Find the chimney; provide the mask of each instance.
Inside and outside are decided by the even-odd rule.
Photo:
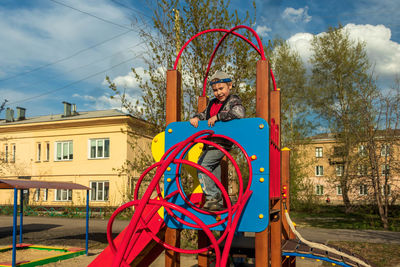
[[[6,111],[6,122],[13,122],[14,120],[14,110],[10,108],[7,108]]]
[[[77,111],[76,104],[72,104],[72,115],[79,115],[79,113]]]
[[[64,104],[64,112],[63,117],[67,117],[71,116],[71,104],[67,102],[63,101],[62,103]]]
[[[16,118],[18,121],[23,120],[25,119],[26,109],[21,107],[16,107],[17,111],[17,118]]]

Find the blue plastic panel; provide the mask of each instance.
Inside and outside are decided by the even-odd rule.
[[[213,130],[216,134],[226,135],[237,141],[247,152],[249,156],[256,155],[257,159],[252,161],[253,177],[251,188],[252,194],[242,214],[237,231],[244,232],[260,232],[266,229],[269,223],[269,128],[267,122],[260,118],[251,118],[247,119],[239,119],[226,122],[217,122],[214,127],[208,127],[207,121],[200,121],[198,129],[191,126],[189,122],[175,122],[168,125],[166,129],[165,146],[165,150],[179,142],[183,141],[193,134],[201,130],[209,129]],[[165,172],[164,181],[164,186],[165,194],[167,195],[177,190],[176,179],[175,181],[176,164],[170,164],[171,170]],[[199,213],[188,206],[179,195],[170,201],[186,208],[197,216],[208,225],[216,223],[215,216],[206,215]],[[192,229],[180,223],[170,216],[165,211],[165,220],[168,227],[178,229]],[[226,225],[219,225],[212,230],[224,230]],[[187,221],[192,223],[192,221],[179,213],[175,214]],[[228,215],[225,214],[220,217],[224,218]],[[166,180],[170,178],[170,183]]]

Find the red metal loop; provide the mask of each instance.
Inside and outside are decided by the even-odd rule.
[[[172,69],[176,70],[181,55],[186,47],[196,38],[201,35],[211,32],[229,32],[229,30],[223,29],[210,29],[198,33],[192,37],[183,45],[178,54],[174,64],[174,68]],[[254,32],[259,45],[258,49],[252,42],[242,35],[238,34],[238,33],[233,32],[231,33],[241,38],[253,46],[254,49],[260,54],[262,59],[265,60],[265,56],[262,44],[260,39],[253,29],[250,30]],[[248,29],[247,25],[242,27],[247,27]]]
[[[241,214],[251,194],[250,188],[251,180],[251,160],[241,145],[231,138],[221,135],[214,135],[213,131],[209,130],[204,130],[194,134],[185,140],[171,147],[163,156],[159,163],[154,164],[147,169],[140,177],[135,189],[134,200],[121,206],[112,214],[107,227],[107,238],[109,242],[111,250],[115,255],[113,263],[113,266],[128,266],[126,260],[138,237],[135,233],[140,229],[146,230],[155,241],[160,243],[165,247],[181,253],[197,253],[204,252],[210,249],[215,250],[218,265],[226,263],[231,242]],[[184,200],[188,204],[198,211],[203,211],[195,206],[186,196],[183,191],[179,180],[177,180],[178,189],[164,198],[163,199],[159,185],[160,180],[167,168],[172,163],[177,165],[177,173],[176,177],[180,177],[179,172],[182,164],[186,164],[195,168],[203,172],[211,178],[220,189],[227,205],[227,209],[212,214],[217,214],[228,213],[226,218],[219,222],[207,225],[191,212],[166,200],[179,193]],[[200,165],[183,159],[186,153],[194,144],[199,142],[214,146],[222,151],[231,161],[237,171],[240,187],[238,201],[233,207],[227,192],[219,180],[209,171]],[[161,206],[174,218],[185,225],[205,231],[211,242],[211,246],[195,250],[186,250],[174,247],[159,239],[146,225]],[[249,183],[243,194],[243,185],[242,176],[238,165],[230,153],[217,144],[216,144],[205,139],[212,136],[224,138],[231,141],[242,150],[248,163],[250,172]],[[118,249],[116,248],[112,238],[112,225],[115,218],[121,211],[133,205],[136,207],[135,212],[125,232]],[[156,172],[142,198],[138,199],[139,188],[145,176],[156,167]],[[212,234],[210,229],[225,222],[227,223],[223,234],[217,241]],[[192,220],[195,223],[189,223],[182,220],[172,210],[176,211]],[[142,216],[144,209],[148,205],[154,206],[145,219]],[[159,200],[150,199],[151,195],[156,188]],[[224,240],[226,240],[222,256],[218,246]],[[211,214],[204,211],[205,214]]]

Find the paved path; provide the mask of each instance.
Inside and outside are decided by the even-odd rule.
[[[400,244],[400,232],[381,231],[373,230],[358,230],[336,229],[329,229],[309,227],[300,227],[296,229],[299,231],[299,232],[305,239],[314,241],[316,242],[325,243],[328,241],[353,241],[375,243],[383,243]]]

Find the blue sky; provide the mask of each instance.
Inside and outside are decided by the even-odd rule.
[[[26,108],[28,117],[42,115],[63,113],[62,101],[75,103],[79,111],[119,108],[120,104],[110,98],[111,90],[104,84],[104,79],[107,74],[134,99],[141,94],[134,77],[130,73],[130,69],[134,68],[141,72],[144,66],[140,56],[143,44],[138,36],[137,31],[142,25],[138,17],[149,19],[150,13],[144,0],[93,0],[89,1],[67,0],[35,0],[29,1],[2,0],[0,4],[0,101],[7,98],[9,107],[14,108],[18,106]],[[310,41],[313,35],[321,34],[330,26],[337,26],[339,22],[346,28],[352,38],[366,42],[367,53],[383,88],[390,86],[400,69],[400,17],[398,13],[400,1],[386,0],[359,0],[349,1],[341,0],[289,1],[257,0],[257,22],[253,27],[262,36],[265,43],[276,36],[284,37],[300,54],[306,65],[310,56]],[[240,13],[252,6],[250,1],[232,0],[231,7]],[[5,112],[1,112],[0,118],[4,118]]]

